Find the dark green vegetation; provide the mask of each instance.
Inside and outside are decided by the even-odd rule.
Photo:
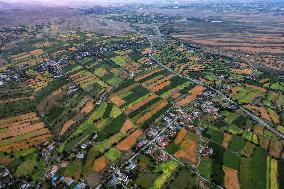
[[[189,171],[185,169],[184,169],[182,170],[181,170],[170,185],[170,189],[174,189],[178,188],[185,189],[195,189],[199,188],[198,185],[198,180],[196,175],[194,175]]]
[[[10,168],[15,171],[15,176],[20,179],[25,179],[32,180],[36,182],[40,180],[44,174],[45,173],[46,165],[45,161],[43,158],[39,157],[38,152],[34,149],[30,149],[17,154],[14,160],[10,163],[9,168]]]
[[[256,148],[254,153],[251,159],[250,165],[251,179],[251,187],[256,187],[262,189],[262,188],[266,188],[266,164],[267,152],[259,148]]]
[[[34,102],[29,100],[21,100],[13,102],[6,104],[0,105],[0,118],[2,118],[13,115],[17,115],[26,113],[30,112],[35,111],[36,107]]]

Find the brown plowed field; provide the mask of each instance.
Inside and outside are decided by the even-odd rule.
[[[238,171],[227,167],[223,167],[224,173],[225,173],[224,182],[225,188],[230,189],[240,189],[240,185],[238,177]]]
[[[135,131],[126,138],[123,140],[118,144],[117,144],[116,148],[121,151],[127,151],[131,150],[131,148],[137,141],[137,139],[144,133],[141,130],[137,130]]]
[[[143,106],[148,103],[152,100],[156,98],[157,96],[153,94],[154,95],[152,95],[141,101],[131,106],[125,110],[125,113],[128,115],[132,112]]]
[[[104,156],[99,157],[101,158],[96,159],[94,163],[92,168],[95,172],[99,172],[105,169],[108,164],[108,161],[106,157]]]
[[[188,96],[178,102],[177,105],[181,106],[185,106],[186,105],[192,101],[198,96],[202,94],[205,89],[206,91],[206,88],[202,86],[196,86],[192,89],[191,89],[189,93],[191,93]]]

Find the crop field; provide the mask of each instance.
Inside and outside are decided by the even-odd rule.
[[[39,91],[48,86],[48,85],[52,80],[53,79],[49,77],[51,76],[45,76],[38,73],[31,73],[31,76],[32,78],[26,81],[25,80],[25,84],[34,89],[34,91],[38,92]]]
[[[87,101],[85,105],[81,110],[81,113],[87,114],[91,112],[94,108],[94,100],[91,99]]]
[[[103,153],[109,149],[116,143],[117,143],[123,139],[126,135],[123,133],[117,132],[119,133],[116,133],[108,138],[107,138],[100,142],[96,145],[99,152],[102,153]]]
[[[118,87],[123,81],[120,77],[116,76],[115,75],[111,73],[109,73],[105,74],[102,78],[102,80],[106,82],[108,84],[114,87]]]
[[[113,162],[121,157],[121,153],[118,149],[114,148],[111,148],[105,155],[108,159],[109,161]]]
[[[201,174],[202,175],[206,178],[209,179],[211,175],[212,161],[213,160],[207,159],[202,159],[199,164],[199,170]]]
[[[105,60],[107,61],[102,61],[92,65],[89,69],[91,71],[103,81],[113,87],[118,87],[123,81],[122,77],[123,78],[125,77],[124,73],[121,68],[111,61],[109,60]]]
[[[184,168],[180,168],[180,167],[176,162],[172,160],[168,160],[163,162],[155,162],[150,156],[141,155],[137,158],[138,160],[138,166],[134,170],[139,173],[135,175],[135,182],[139,187],[144,188],[162,188],[168,186],[173,189],[176,188],[193,188],[198,186],[198,181],[197,176],[188,170]]]
[[[38,144],[43,142],[48,141],[51,136],[50,132],[45,126],[45,125],[37,115],[35,112],[28,113],[12,117],[5,118],[0,120],[0,124],[1,129],[0,136],[1,141],[0,150],[2,152],[6,152],[17,151],[30,148]]]
[[[95,172],[100,172],[106,168],[108,164],[108,161],[106,157],[105,156],[101,156],[101,157],[95,160],[92,168]]]
[[[147,105],[149,103],[158,98],[156,95],[152,94],[151,95],[147,95],[144,97],[140,98],[133,103],[132,102],[130,107],[129,105],[124,111],[127,115],[131,114],[133,112],[138,110],[139,111],[138,109],[140,109]]]
[[[187,130],[185,128],[181,128],[176,137],[174,141],[175,144],[180,144],[183,140],[184,138],[187,134]]]
[[[33,97],[33,89],[21,83],[11,83],[0,87],[0,104],[5,104],[18,101],[21,100],[31,100],[35,97]]]
[[[147,71],[144,73],[142,73],[136,76],[135,81],[140,82],[148,81],[147,80],[148,78],[152,78],[153,77],[157,74],[158,74],[164,70],[160,68],[153,68],[155,69],[151,69]]]
[[[11,169],[15,170],[14,177],[18,179],[23,179],[27,177],[30,177],[32,181],[37,182],[41,179],[44,174],[46,166],[44,159],[38,155],[38,151],[34,148],[29,148],[15,153],[15,157],[9,159],[10,161],[8,165],[10,169]],[[7,163],[8,162],[4,163],[3,164],[3,165]],[[6,157],[8,156],[3,156]]]
[[[29,52],[24,52],[17,54],[11,56],[11,60],[13,63],[18,65],[18,66],[22,65],[26,65],[33,66],[37,64],[48,60],[48,58],[45,53],[42,49],[36,49]]]
[[[156,172],[162,172],[162,174],[157,177],[154,181],[150,187],[152,189],[158,189],[162,188],[164,184],[165,184],[167,180],[174,172],[178,167],[178,164],[174,161],[166,161],[168,162],[160,163],[162,164],[153,171]]]
[[[88,140],[91,136],[93,132],[97,131],[98,133],[98,140],[103,140],[101,139],[107,138],[118,132],[119,132],[125,121],[125,117],[119,109],[115,106],[111,104],[104,103],[100,103],[102,104],[93,112],[92,112],[86,120],[80,124],[67,140],[61,145],[60,149],[66,151],[68,151],[72,149],[74,144],[76,146]]]
[[[124,130],[117,131],[117,132],[110,136],[109,137],[104,135],[104,139],[102,140],[92,147],[91,146],[90,151],[89,150],[86,162],[87,164],[83,166],[82,172],[84,177],[86,178],[91,174],[93,174],[93,172],[98,173],[102,172],[106,169],[108,165],[115,164],[117,160],[119,160],[123,154],[125,152],[130,150],[132,146],[136,143],[137,138],[142,135],[142,132],[139,130],[134,131],[133,133],[128,136],[126,135],[129,135],[122,131]],[[124,124],[131,124],[127,121],[126,120]],[[117,144],[116,146],[114,145]]]
[[[138,125],[146,126],[150,121],[161,115],[169,104],[164,100],[160,98],[156,95],[151,93],[146,89],[139,84],[132,81],[128,81],[123,84],[111,95],[110,99],[113,103],[122,108],[126,115],[133,119]]]
[[[124,152],[131,148],[136,142],[137,138],[143,133],[139,130],[135,130],[131,135],[129,131],[135,126],[131,126],[132,123],[128,120],[118,122],[114,119],[110,124],[107,129],[96,130],[98,133],[98,141],[95,145],[91,147],[88,153],[86,161],[81,161],[80,166],[82,163],[82,168],[77,167],[76,170],[82,170],[83,177],[87,179],[88,183],[92,183],[92,180],[88,180],[93,174],[97,174],[103,172],[107,167],[109,165],[115,164],[122,156]],[[72,141],[66,143],[64,150],[69,150],[70,142],[74,145],[71,138],[75,137],[75,139],[72,139],[78,141],[76,137],[80,137],[80,133],[84,134],[83,130],[83,126],[92,121],[90,120],[101,119],[109,119],[117,116],[117,118],[121,119],[117,113],[112,113],[114,109],[112,105],[108,104],[104,104],[99,107],[86,121],[82,127],[82,125],[74,132],[70,139]],[[80,174],[78,172],[76,180],[80,178]],[[70,176],[76,176],[73,172],[69,172],[72,174]],[[64,174],[66,176],[68,176],[66,173],[66,167]],[[101,124],[97,122],[95,125]],[[86,130],[90,128],[85,128]],[[115,127],[117,128],[110,128]]]
[[[250,87],[246,86],[246,87],[237,88],[233,88],[232,91],[233,91],[232,95],[233,99],[238,100],[238,102],[243,103],[251,103],[255,100],[254,99],[263,95],[263,91],[261,91],[257,90],[252,87]]]
[[[159,61],[166,65],[177,73],[186,76],[190,76],[194,78],[204,77],[210,73],[214,72],[214,74],[225,73],[227,69],[232,69],[232,65],[228,64],[224,59],[214,60],[213,58],[201,53],[195,52],[191,52],[187,50],[181,44],[174,41],[168,40],[164,45],[160,47],[160,56],[156,57]]]
[[[214,154],[208,158],[209,157],[202,158],[198,164],[200,173],[206,178],[208,178],[218,184],[227,188],[254,188],[258,178],[266,178],[256,185],[261,188],[270,187],[271,179],[279,177],[272,174],[270,166],[271,168],[272,159],[279,157],[282,153],[279,149],[283,149],[283,145],[282,141],[273,139],[272,134],[245,116],[238,110],[233,111],[229,110],[224,110],[219,113],[223,117],[213,118],[207,115],[203,115],[199,124],[206,128],[203,135],[209,142],[209,147],[213,149]],[[187,132],[185,132],[181,129],[175,140],[177,144],[184,140]],[[275,186],[272,187],[278,188],[278,181],[274,180]],[[176,153],[176,151],[181,149],[180,145],[172,152]],[[256,169],[261,170],[262,174],[259,173],[255,174]],[[270,116],[267,109],[267,115]],[[275,167],[276,162],[273,162]],[[263,89],[256,89],[264,91]]]
[[[192,101],[197,97],[202,94],[205,89],[206,91],[206,88],[202,86],[196,86],[189,91],[190,94],[178,102],[177,105],[182,106],[186,105]]]
[[[166,71],[165,70],[159,71],[158,69],[158,73],[155,68],[154,70],[148,73],[147,72],[143,74],[143,80],[139,75],[137,80],[145,87],[152,92],[157,94],[161,96],[161,97],[171,101],[177,101],[181,98],[183,98],[184,93],[191,89],[190,88],[192,84],[181,79],[177,79],[177,77],[172,74],[170,74]],[[145,77],[146,74],[149,77]]]
[[[197,186],[198,186],[198,177],[190,172],[189,170],[182,169],[178,174],[170,185],[170,188],[173,189],[178,188],[182,189],[189,188],[193,188]]]
[[[80,90],[70,93],[68,93],[68,88],[66,85],[52,92],[48,96],[44,97],[38,106],[38,109],[44,116],[49,128],[50,128],[53,133],[62,135],[73,125],[78,122],[86,115],[90,112],[92,107],[88,107],[89,98],[84,92]]]
[[[224,167],[224,171],[225,175],[224,182],[225,182],[224,184],[226,188],[231,189],[238,189],[240,188],[240,184],[238,178],[238,172],[236,170],[226,167]]]
[[[181,138],[184,138],[180,142],[180,138],[176,138],[175,143],[180,145],[180,149],[176,152],[175,152],[174,156],[189,162],[194,165],[197,164],[198,159],[197,158],[197,150],[199,141],[198,136],[193,134],[194,133],[189,133],[185,136]],[[179,135],[184,135],[183,133],[179,133],[178,137],[182,137]]]
[[[101,84],[102,86],[106,86],[103,82],[90,72],[86,70],[82,70],[69,76],[73,81],[76,85],[78,85],[82,88],[86,90],[91,90],[87,88],[93,88],[91,87],[95,84]]]
[[[60,135],[64,135],[67,130],[73,125],[75,124],[75,121],[72,119],[69,120],[64,123],[62,128],[59,134]]]
[[[247,68],[243,69],[232,69],[231,72],[236,74],[243,75],[250,75],[254,72],[252,71],[254,70]]]
[[[119,143],[117,144],[116,148],[121,151],[127,151],[131,150],[131,148],[135,143],[136,145],[137,140],[143,133],[142,131],[138,130],[135,131],[126,138]]]
[[[115,63],[120,66],[122,66],[128,62],[128,57],[126,56],[117,56],[111,59],[111,60]]]
[[[140,112],[135,116],[133,118],[137,124],[142,125],[142,127],[148,125],[150,121],[154,120],[160,116],[166,109],[169,105],[168,102],[162,99],[152,105],[146,109]]]
[[[91,25],[96,22],[96,28],[112,26],[117,27],[129,22],[130,31],[123,28],[120,34],[113,34],[114,30],[106,31],[109,35],[87,31],[71,20],[68,27],[75,27],[70,31],[60,25],[68,18],[41,25],[36,30],[28,26],[20,35],[23,39],[7,45],[0,53],[0,170],[4,164],[15,180],[18,189],[23,182],[32,183],[32,188],[39,184],[43,188],[81,188],[80,184],[87,184],[85,188],[100,188],[185,189],[207,188],[246,189],[281,189],[284,185],[282,180],[284,167],[284,142],[272,132],[272,129],[284,133],[284,109],[283,79],[261,69],[252,63],[222,53],[198,46],[173,37],[185,38],[170,32],[180,28],[171,27],[177,21],[185,24],[189,21],[200,23],[200,19],[184,18],[152,13],[152,8],[144,7],[151,10],[144,15],[145,8],[134,11],[130,5],[128,14],[121,14],[117,7],[110,9],[106,7],[80,10],[79,14],[70,18],[83,17],[80,22]],[[244,108],[270,125],[271,130],[261,122],[255,119],[240,107]],[[155,7],[155,9],[171,9],[167,7]]]
[[[244,187],[250,184],[254,183],[258,176],[243,176],[246,175],[250,175],[253,173],[248,173],[247,167],[250,166],[254,167],[257,166],[261,169],[265,169],[266,165],[261,165],[250,159],[251,158],[258,158],[262,157],[267,158],[267,153],[263,149],[259,148],[255,148],[253,144],[247,142],[243,139],[237,136],[230,140],[229,148],[223,155],[223,162],[225,167],[223,168],[224,174],[224,186],[228,188],[237,188]],[[205,171],[206,169],[202,166],[211,166],[206,163],[201,162],[200,167],[203,171],[202,175],[209,175]],[[243,158],[239,155],[233,153],[243,154],[248,158]],[[216,145],[213,145],[215,150],[218,149]],[[214,139],[211,138],[211,140],[218,142],[218,140]],[[267,161],[263,159],[262,162],[266,162]],[[267,178],[270,176],[266,174]],[[260,184],[259,187],[264,185]],[[275,157],[272,153],[271,155]],[[251,171],[253,172],[253,170],[249,170]],[[266,178],[264,174],[264,178]],[[281,148],[283,147],[278,147]]]
[[[272,121],[271,120],[270,116],[268,112],[264,107],[260,107],[251,105],[246,105],[245,107],[250,110],[256,113],[256,115],[258,115],[262,117],[264,119],[268,121]]]

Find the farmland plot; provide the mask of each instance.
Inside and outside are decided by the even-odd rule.
[[[40,143],[48,141],[51,136],[50,131],[46,128],[44,123],[40,119],[35,112],[28,113],[17,116],[6,118],[0,120],[0,127],[2,131],[0,134],[0,138],[1,142],[0,147],[0,151],[5,152],[18,151],[18,150],[31,148],[31,147]]]

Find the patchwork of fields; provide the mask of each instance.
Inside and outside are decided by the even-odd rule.
[[[11,71],[7,68],[4,75],[10,76],[0,88],[0,164],[6,167],[15,180],[14,185],[21,186],[22,180],[48,187],[78,187],[83,183],[93,188],[101,185],[105,187],[119,187],[123,185],[129,188],[212,188],[221,187],[231,189],[249,188],[268,189],[284,188],[282,183],[284,160],[283,141],[268,129],[242,111],[241,106],[263,120],[279,133],[284,135],[283,92],[283,82],[268,74],[259,72],[247,64],[224,57],[208,55],[200,50],[192,49],[173,39],[169,39],[163,44],[151,49],[147,39],[137,34],[131,34],[119,36],[102,36],[85,32],[76,32],[45,39],[38,35],[36,40],[26,37],[27,49],[19,48],[5,52],[6,61],[16,68]],[[214,91],[212,87],[237,103],[231,103]],[[187,77],[199,80],[198,84]],[[161,64],[170,69],[165,69]]]

